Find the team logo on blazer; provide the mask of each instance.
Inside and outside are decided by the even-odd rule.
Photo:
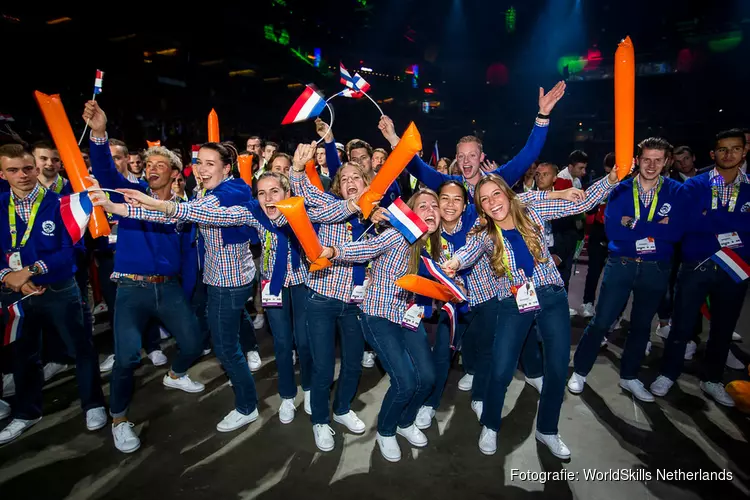
[[[52,236],[56,227],[54,222],[50,220],[42,222],[42,231],[45,236]]]
[[[741,208],[741,212],[744,213],[750,212],[750,202],[746,202]]]
[[[671,210],[671,204],[669,203],[664,203],[660,208],[657,214],[663,217],[667,216]]]

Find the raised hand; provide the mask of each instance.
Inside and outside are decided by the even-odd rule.
[[[121,188],[117,190],[123,194],[127,203],[136,208],[140,207],[143,208],[156,211],[165,212],[166,208],[166,201],[158,200],[140,191],[132,189]]]
[[[83,115],[83,119],[88,122],[92,132],[95,137],[104,137],[106,132],[107,116],[95,100],[89,100],[85,105]]]
[[[400,139],[399,138],[395,131],[395,127],[393,121],[387,116],[383,114],[380,119],[378,127],[385,139],[389,142],[392,147],[395,147],[398,143]]]
[[[557,103],[565,94],[566,85],[564,81],[559,81],[546,95],[542,87],[539,88],[539,97],[538,101],[539,109],[539,113],[545,115],[549,115]]]
[[[315,123],[316,129],[316,133],[326,142],[333,142],[333,136],[330,129],[329,125],[320,118],[316,118]]]
[[[480,163],[480,165],[481,169],[485,172],[491,172],[497,169],[498,168],[498,164],[497,163],[493,161],[485,160],[484,162]]]
[[[317,145],[314,141],[309,144],[299,144],[296,149],[293,158],[293,168],[298,171],[304,170],[306,163],[314,158],[316,150]]]
[[[439,265],[442,269],[449,277],[453,278],[458,270],[460,266],[460,262],[456,258],[452,258]]]
[[[554,191],[549,195],[556,195],[555,198],[562,199],[573,202],[579,202],[585,200],[585,191],[575,188],[570,188],[560,191]]]
[[[41,295],[46,291],[46,287],[41,287],[32,283],[31,281],[28,281],[22,285],[20,289],[21,295],[26,296],[32,294]]]

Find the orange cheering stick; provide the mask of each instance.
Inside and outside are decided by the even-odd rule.
[[[81,192],[87,190],[93,183],[87,179],[88,171],[80,151],[59,95],[47,95],[35,90],[35,96],[59,153],[69,180],[75,192]],[[94,207],[88,226],[93,238],[110,235],[110,227],[104,211],[101,207]]]
[[[156,147],[161,146],[161,144],[160,140],[154,141],[150,141],[146,140],[148,148]]]
[[[634,140],[635,86],[635,62],[634,49],[630,37],[626,37],[618,46],[615,56],[614,78],[615,91],[615,160],[618,178],[623,179],[630,172],[633,158]]]
[[[396,280],[395,284],[404,290],[445,302],[450,302],[456,297],[447,286],[415,274],[408,274]]]
[[[412,121],[407,128],[401,139],[396,147],[389,156],[381,168],[373,179],[369,188],[360,198],[358,203],[365,218],[369,217],[374,207],[374,204],[382,199],[386,191],[401,173],[417,152],[422,149],[421,135]]]
[[[237,157],[238,161],[238,167],[241,179],[246,182],[247,186],[252,186],[252,155],[241,155]]]
[[[275,205],[286,218],[311,263],[310,272],[323,269],[332,265],[328,259],[320,257],[323,251],[323,248],[314,229],[304,206],[304,198],[300,197],[292,197],[275,203]]]
[[[215,110],[212,107],[212,109],[208,116],[208,142],[220,142],[219,127],[219,123],[218,116]]]
[[[311,184],[318,188],[321,192],[325,191],[322,182],[318,173],[315,167],[315,160],[311,160],[306,163],[305,167],[305,171],[308,178]]]

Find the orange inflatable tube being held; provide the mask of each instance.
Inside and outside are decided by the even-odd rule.
[[[215,110],[212,107],[212,109],[208,116],[208,142],[220,142],[219,127],[219,123],[218,116]]]
[[[312,185],[318,188],[321,192],[325,192],[322,182],[318,173],[315,167],[315,160],[311,160],[306,163],[305,167],[305,171],[308,178]]]
[[[634,48],[630,37],[626,37],[618,46],[615,55],[614,81],[615,119],[615,160],[618,178],[622,179],[629,174],[632,165],[634,144],[635,82],[635,63]]]
[[[422,149],[421,135],[412,121],[404,133],[396,147],[389,156],[381,168],[373,179],[369,188],[360,198],[358,203],[365,218],[368,218],[373,210],[376,202],[380,201],[389,187],[401,173],[417,152]]]
[[[148,148],[156,147],[161,146],[161,144],[160,140],[154,141],[150,141],[146,140]]]
[[[323,251],[322,246],[305,209],[303,197],[292,197],[275,203],[275,205],[286,218],[289,224],[303,248],[304,251],[311,263],[310,272],[323,269],[332,265],[328,259],[319,257]]]
[[[450,290],[449,288],[442,284],[415,274],[408,274],[396,280],[395,284],[404,290],[445,302],[449,302],[455,298],[454,294]]]
[[[47,95],[35,90],[35,96],[59,153],[69,180],[75,192],[82,192],[92,185],[92,182],[86,179],[89,174],[71,127],[59,95]],[[111,230],[104,211],[101,207],[94,207],[88,226],[92,237],[96,238],[109,235]]]
[[[246,182],[247,186],[252,186],[252,180],[253,176],[252,169],[252,155],[241,155],[237,157],[238,161],[238,167],[241,179]]]

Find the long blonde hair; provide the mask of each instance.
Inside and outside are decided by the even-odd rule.
[[[505,267],[503,260],[505,253],[504,241],[494,221],[482,208],[479,193],[482,186],[489,183],[495,184],[507,197],[509,201],[509,215],[512,219],[516,229],[522,236],[533,258],[535,263],[542,263],[547,261],[543,254],[543,236],[542,229],[529,218],[525,206],[502,178],[495,174],[489,174],[482,178],[475,187],[475,206],[480,219],[480,225],[473,229],[469,234],[475,234],[486,231],[494,246],[493,254],[490,259],[491,267],[498,277],[505,276],[508,271]]]
[[[426,247],[425,240],[421,238],[411,245],[407,273],[412,274],[417,274],[420,266],[422,250]],[[431,259],[438,263],[441,249],[440,232],[441,234],[440,224],[438,227],[434,233],[430,234],[427,240],[429,243],[429,252]],[[432,197],[439,203],[438,195],[432,190],[426,188],[422,188],[415,192],[409,199],[407,203],[408,207],[413,210],[419,197],[423,195],[427,195]],[[436,212],[439,214],[439,210]]]
[[[366,172],[359,164],[352,162],[345,162],[337,171],[331,183],[331,193],[339,198],[343,198],[341,191],[341,177],[343,169],[347,167],[354,168],[360,175],[363,181],[365,187],[370,185],[372,178],[372,174]]]

